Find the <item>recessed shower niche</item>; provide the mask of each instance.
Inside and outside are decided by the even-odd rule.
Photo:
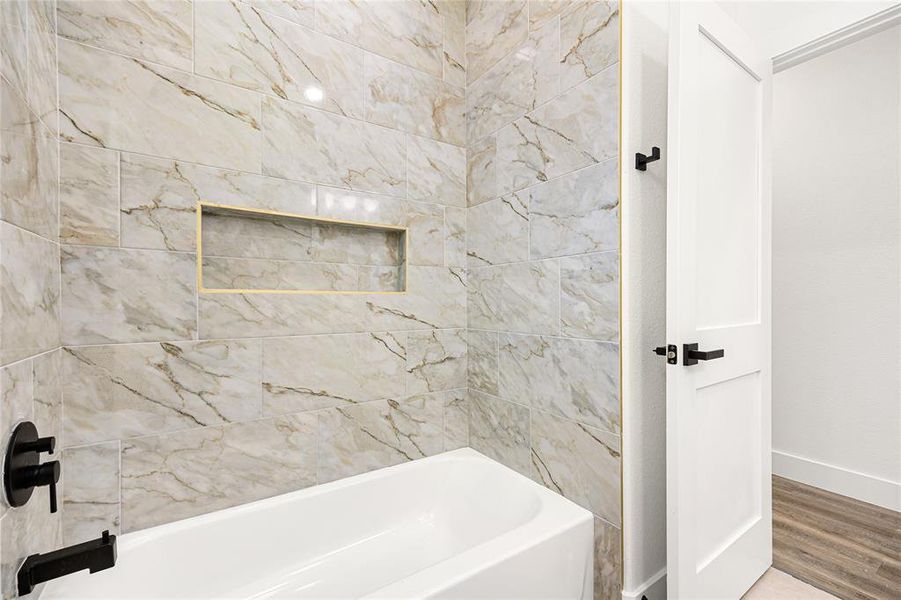
[[[337,220],[202,202],[197,204],[197,251],[198,289],[204,293],[405,293],[408,233],[406,227]]]

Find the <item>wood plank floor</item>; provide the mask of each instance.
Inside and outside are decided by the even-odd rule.
[[[773,521],[774,567],[842,599],[858,599],[901,600],[901,513],[868,504],[779,477],[773,476]]]

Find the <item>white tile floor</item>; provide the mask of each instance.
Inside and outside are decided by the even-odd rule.
[[[838,600],[834,596],[797,579],[786,573],[770,568],[764,574],[744,596],[742,600]]]

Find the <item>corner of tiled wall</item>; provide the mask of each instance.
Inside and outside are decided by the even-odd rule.
[[[466,23],[467,88],[466,93],[467,145],[468,387],[471,446],[583,506],[595,515],[595,599],[621,597],[621,443],[619,364],[619,72],[619,4],[614,1],[509,0],[502,2],[467,2]]]
[[[53,2],[0,2],[0,435],[4,447],[13,428],[24,419],[34,421],[40,434],[59,437],[61,428],[58,203],[57,163],[58,159],[56,63],[57,57],[55,7]],[[30,501],[22,507],[10,508],[4,496],[0,503],[0,592],[3,598],[16,597],[16,570],[27,555],[56,549],[61,544],[61,513],[50,514],[47,488],[36,489]]]

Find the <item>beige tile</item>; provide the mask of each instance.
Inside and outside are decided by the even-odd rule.
[[[529,260],[529,193],[520,192],[506,195],[480,204],[467,209],[468,237],[467,253],[469,267],[475,267],[525,261]]]
[[[508,331],[555,334],[559,332],[559,310],[560,304],[559,281],[559,266],[556,261],[531,261],[470,269],[469,277],[467,315],[470,328],[482,329],[499,329]]]
[[[409,332],[407,339],[407,394],[457,389],[466,387],[467,369],[467,354],[466,331],[462,329],[455,330],[438,330]]]
[[[619,17],[619,3],[614,0],[592,0],[579,3],[561,14],[561,86],[566,89],[578,84],[619,61],[620,30]]]
[[[119,246],[119,156],[117,152],[95,147],[62,143],[59,150],[60,164],[59,170],[60,190],[60,239],[61,243],[107,246]]]
[[[528,33],[528,12],[526,0],[513,0],[501,2],[494,0],[478,0],[469,2],[467,8],[466,44],[467,80],[470,84],[513,51],[525,40]]]
[[[62,350],[59,349],[36,356],[31,360],[33,373],[33,420],[40,436],[56,436],[58,445],[62,443]]]
[[[70,545],[87,541],[96,537],[102,530],[108,530],[114,534],[119,534],[120,516],[120,484],[119,477],[120,443],[116,441],[102,444],[65,449],[62,454],[65,473],[62,502],[64,544]]]
[[[447,207],[445,210],[445,228],[444,261],[446,266],[453,267],[465,267],[467,259],[466,253],[467,237],[467,230],[466,209]]]
[[[496,197],[498,193],[496,162],[497,145],[495,136],[489,136],[470,144],[467,149],[467,206],[474,206]]]
[[[407,136],[408,197],[413,200],[442,204],[446,206],[466,207],[466,149],[416,136]]]
[[[445,440],[444,450],[448,451],[469,446],[469,425],[470,413],[469,402],[465,389],[448,391],[445,396],[444,430]]]
[[[568,257],[560,260],[561,279],[561,330],[564,335],[615,342],[619,342],[619,327],[620,311],[619,256],[615,251],[605,253]]]
[[[530,466],[529,459],[529,408],[469,389],[468,394],[470,405],[470,447],[528,477]]]
[[[467,387],[496,396],[498,392],[498,333],[493,331],[482,331],[470,329],[467,333],[468,372]]]
[[[623,566],[621,536],[621,530],[608,523],[602,519],[595,517],[594,522],[594,551],[595,555],[594,568],[594,600],[622,600],[622,574]]]
[[[258,9],[310,28],[314,27],[315,21],[315,4],[316,0],[242,0],[245,2]]]

